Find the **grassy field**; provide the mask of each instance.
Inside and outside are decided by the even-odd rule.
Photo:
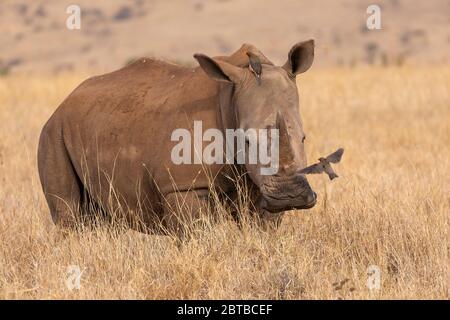
[[[298,79],[301,96],[301,110],[307,137],[307,153],[311,161],[342,146],[346,149],[342,163],[336,168],[340,178],[331,182],[324,176],[314,176],[309,179],[319,197],[318,205],[311,210],[288,213],[279,231],[270,234],[246,227],[241,231],[228,219],[206,228],[181,248],[169,237],[146,236],[133,232],[122,234],[106,228],[70,234],[64,240],[59,237],[51,220],[39,183],[36,165],[37,142],[42,125],[62,100],[83,79],[84,75],[68,75],[33,77],[15,75],[0,77],[0,299],[27,299],[132,298],[142,299],[199,298],[349,299],[449,298],[450,138],[450,67],[405,67],[312,70]],[[80,290],[69,290],[66,284],[69,265],[78,265],[83,271]],[[381,269],[381,288],[370,290],[366,287],[368,269],[373,264]]]

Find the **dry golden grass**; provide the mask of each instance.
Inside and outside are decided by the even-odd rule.
[[[106,228],[70,234],[66,239],[59,239],[52,223],[40,188],[35,161],[38,136],[42,125],[62,99],[84,78],[79,75],[64,75],[52,77],[36,77],[14,76],[0,78],[0,298],[60,298],[67,299],[90,298],[127,298],[148,299],[183,298],[368,299],[426,298],[449,299],[449,269],[450,159],[450,66],[422,68],[368,68],[312,71],[299,78],[303,118],[307,135],[307,153],[312,160],[341,146],[347,148],[343,161],[337,168],[340,178],[330,183],[324,175],[309,178],[320,197],[315,209],[289,213],[277,233],[269,234],[250,228],[240,231],[234,224],[226,219],[213,226],[207,227],[184,246],[178,248],[172,239],[129,232],[122,234]],[[65,286],[68,265],[79,265],[83,271],[80,289],[71,291]],[[371,291],[366,287],[367,269],[371,264],[381,267],[381,289]],[[338,291],[332,283],[349,279]]]

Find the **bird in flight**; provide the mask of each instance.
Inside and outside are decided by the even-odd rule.
[[[339,176],[334,172],[334,171],[330,164],[331,163],[336,163],[340,162],[341,159],[344,152],[344,148],[339,148],[339,149],[325,158],[322,158],[324,157],[319,158],[319,162],[310,166],[306,167],[300,171],[300,173],[307,174],[319,174],[324,172],[328,174],[330,181]]]

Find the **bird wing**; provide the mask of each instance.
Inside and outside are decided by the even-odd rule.
[[[324,164],[324,170],[328,175],[330,179],[331,180],[332,180],[337,177],[338,177],[329,163],[328,162],[325,166]]]
[[[326,158],[326,160],[332,163],[336,163],[340,162],[341,159],[344,152],[344,150],[343,148],[339,148],[338,150],[331,154]]]
[[[300,173],[307,174],[317,174],[322,173],[324,172],[324,168],[321,163],[316,163],[316,164],[309,166],[301,170],[300,169]]]

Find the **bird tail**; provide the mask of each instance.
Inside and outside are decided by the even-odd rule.
[[[333,174],[332,172],[329,176],[330,180],[334,180],[333,179],[338,177],[338,175],[337,174],[333,172]]]

